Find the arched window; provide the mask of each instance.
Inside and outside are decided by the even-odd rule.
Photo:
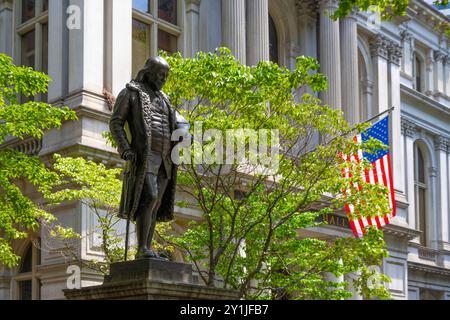
[[[279,64],[279,55],[278,40],[278,36],[276,28],[274,21],[270,15],[269,16],[269,57],[272,62]]]
[[[427,229],[426,217],[427,207],[427,194],[428,192],[427,187],[426,168],[424,155],[420,147],[416,143],[415,150],[415,174],[414,178],[415,184],[416,226],[416,229],[421,231],[422,233],[420,237],[420,245],[426,246],[428,238]]]
[[[20,266],[18,272],[14,278],[16,285],[16,300],[40,300],[40,281],[37,276],[37,267],[40,263],[40,251],[37,247],[30,243],[23,255],[21,261]]]

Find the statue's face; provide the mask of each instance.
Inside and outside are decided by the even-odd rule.
[[[154,89],[159,90],[157,91],[161,90],[165,83],[166,83],[169,72],[169,70],[166,66],[160,65],[156,65],[150,73],[149,71],[146,75],[146,80],[150,83],[153,88]]]

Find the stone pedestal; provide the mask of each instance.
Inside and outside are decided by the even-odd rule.
[[[193,276],[192,265],[151,259],[144,259],[135,261],[111,264],[110,275],[105,277],[103,285],[94,287],[89,287],[77,290],[64,290],[65,297],[69,300],[238,300],[237,292],[218,288],[213,288],[199,285],[197,280]]]

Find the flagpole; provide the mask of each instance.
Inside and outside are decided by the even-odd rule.
[[[395,108],[396,107],[392,107],[375,116],[363,122],[364,123],[370,123],[374,120],[382,116],[387,113],[391,113]]]
[[[371,118],[363,122],[359,123],[360,124],[371,123],[373,120],[378,118],[387,113],[388,113],[392,112],[395,108],[396,107],[392,107]],[[324,144],[322,145],[326,145],[334,141],[339,138],[347,135],[354,131],[356,128],[354,125],[350,130],[332,139]],[[306,154],[313,152],[317,149],[317,146],[313,149],[307,152]]]

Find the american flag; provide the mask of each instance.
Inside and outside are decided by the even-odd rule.
[[[396,208],[389,149],[385,150],[378,150],[377,153],[369,153],[359,150],[358,153],[352,156],[341,155],[342,160],[349,162],[355,162],[359,163],[363,159],[367,159],[372,165],[371,169],[365,169],[364,179],[367,183],[384,185],[389,191],[388,195],[389,199],[390,212],[385,213],[383,216],[369,217],[364,217],[359,213],[355,211],[354,205],[348,203],[345,207],[355,237],[360,238],[364,236],[366,232],[365,228],[368,226],[373,226],[379,229],[388,224],[396,215]],[[389,146],[389,117],[386,117],[358,136],[354,137],[355,142],[364,143],[372,138],[380,140],[384,145]],[[342,170],[344,177],[352,177],[351,170],[347,168]],[[362,191],[362,187],[358,186],[359,193]]]

